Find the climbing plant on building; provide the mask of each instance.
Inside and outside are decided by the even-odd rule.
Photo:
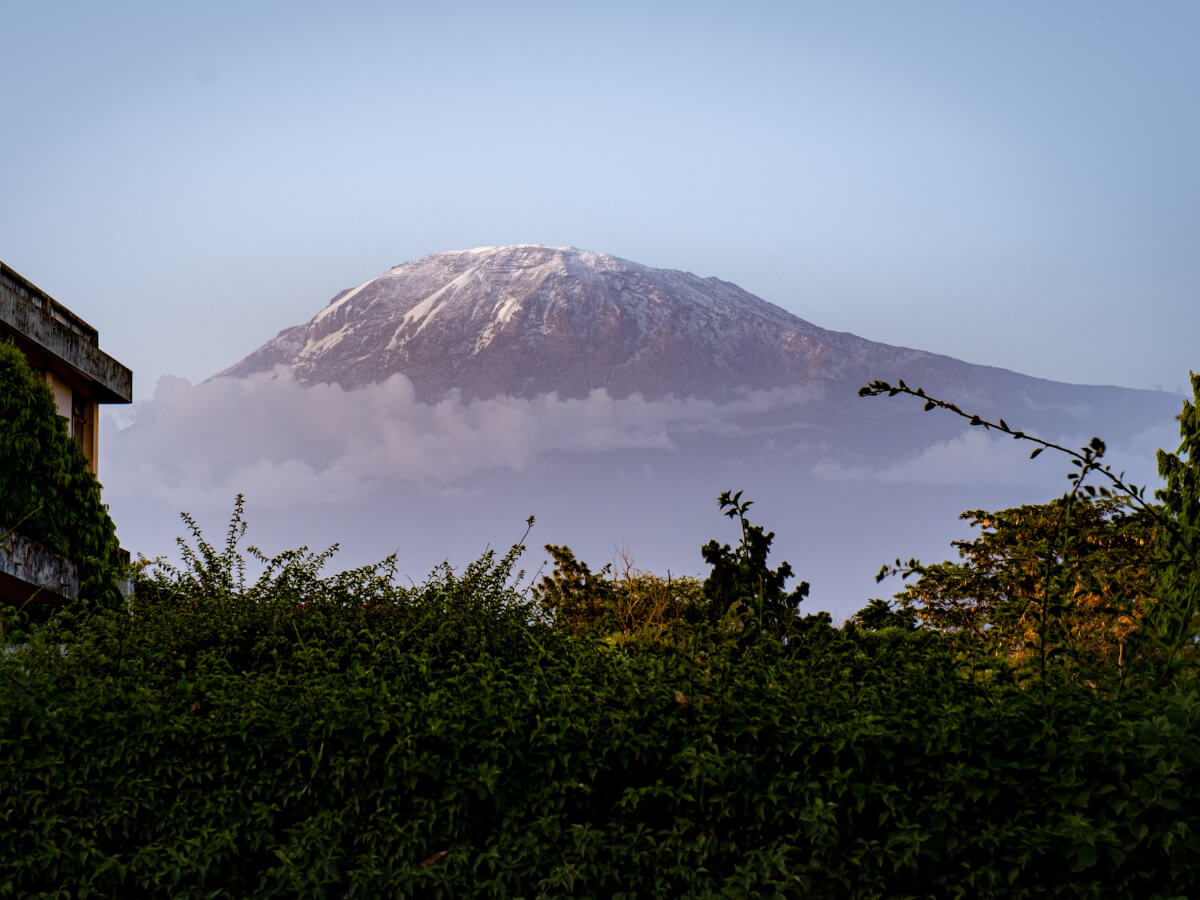
[[[78,569],[81,599],[90,604],[110,606],[120,602],[118,548],[115,528],[100,495],[100,487],[78,445],[68,435],[65,420],[58,416],[50,389],[30,368],[21,352],[11,344],[0,342],[0,533],[11,529],[72,561]]]

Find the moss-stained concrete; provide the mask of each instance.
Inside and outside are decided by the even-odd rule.
[[[103,403],[127,403],[132,401],[132,373],[129,369],[98,348],[98,331],[6,265],[0,262],[0,335],[8,334],[22,344],[31,344],[41,349],[52,360],[60,360],[71,368],[89,384],[96,401]]]
[[[76,566],[64,557],[15,532],[0,525],[0,603],[57,602],[77,599],[79,592],[79,580]]]

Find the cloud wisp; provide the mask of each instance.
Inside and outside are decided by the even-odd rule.
[[[725,434],[741,430],[736,418],[805,403],[819,392],[801,388],[754,391],[724,403],[693,398],[649,400],[637,395],[617,399],[598,389],[583,398],[561,398],[552,393],[531,399],[508,397],[463,402],[453,395],[435,403],[417,402],[409,379],[397,374],[379,384],[347,391],[335,384],[301,385],[284,366],[271,373],[242,379],[221,378],[194,385],[182,378],[162,377],[151,399],[137,405],[125,429],[110,422],[104,439],[106,481],[117,495],[131,488],[185,508],[214,493],[224,497],[252,488],[259,504],[284,507],[301,495],[307,502],[351,503],[361,499],[378,477],[447,484],[489,470],[525,470],[541,455],[555,452],[596,453],[617,450],[672,450],[676,435]]]

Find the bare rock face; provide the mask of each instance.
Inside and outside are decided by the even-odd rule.
[[[341,293],[309,322],[290,328],[220,375],[239,377],[287,363],[301,383],[336,382],[347,388],[380,382],[397,372],[412,380],[419,400],[433,400],[456,388],[465,400],[506,394],[527,397],[556,391],[560,397],[583,396],[600,387],[616,398],[638,392],[649,398],[671,395],[719,398],[741,389],[903,376],[912,380],[972,368],[949,358],[868,341],[852,335],[822,329],[729,283],[680,271],[651,268],[611,256],[577,249],[524,245],[439,253],[400,265],[359,286]]]

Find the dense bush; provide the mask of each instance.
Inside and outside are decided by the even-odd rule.
[[[247,585],[235,546],[242,533],[239,507],[225,547],[218,552],[199,536],[181,567],[147,574],[132,612],[101,612],[70,627],[50,625],[40,639],[0,660],[0,894],[11,896],[349,897],[590,896],[1178,896],[1192,892],[1200,843],[1200,740],[1193,689],[1113,700],[1067,681],[1031,691],[1002,666],[980,671],[935,633],[909,627],[817,624],[785,643],[764,632],[750,644],[716,628],[689,624],[687,641],[608,644],[548,624],[512,574],[514,556],[484,558],[460,574],[444,568],[416,588],[396,586],[388,564],[322,578],[325,554],[289,553],[265,562],[264,575]]]
[[[566,546],[546,545],[545,549],[554,561],[554,570],[533,587],[533,598],[549,621],[577,636],[589,635],[616,644],[632,641],[677,641],[686,634],[688,625],[701,621],[706,615],[707,606],[700,580],[689,576],[660,576],[636,569],[626,556],[622,558],[619,571],[614,571],[611,562],[595,573]]]
[[[78,568],[82,595],[88,602],[112,605],[121,599],[115,583],[119,570],[115,529],[100,496],[100,488],[79,446],[68,435],[63,418],[58,417],[50,388],[30,369],[22,354],[12,345],[0,340],[0,536],[11,528],[71,560]]]
[[[626,630],[620,615],[633,599],[559,547],[556,571],[535,595],[512,570],[520,547],[499,559],[489,554],[459,574],[444,566],[420,586],[397,586],[393,562],[322,577],[328,555],[298,550],[267,560],[251,548],[264,573],[248,584],[238,545],[245,529],[239,500],[224,547],[215,549],[194,526],[180,566],[144,571],[132,607],[53,621],[27,644],[0,657],[0,895],[26,897],[469,897],[473,896],[1184,897],[1200,893],[1200,683],[1195,676],[1195,454],[1187,436],[1200,422],[1184,416],[1185,445],[1163,465],[1172,470],[1153,543],[1156,594],[1141,604],[1137,677],[1060,658],[1046,650],[1073,595],[1055,587],[1093,581],[1065,556],[1042,559],[1041,612],[1018,653],[963,639],[958,624],[919,628],[916,612],[876,600],[839,630],[824,616],[800,617],[787,566],[767,567],[770,535],[747,523],[740,497],[722,495],[743,528],[739,550],[713,543],[714,578]],[[1024,569],[1000,566],[1006,586]],[[1098,468],[1084,453],[1081,475]]]

